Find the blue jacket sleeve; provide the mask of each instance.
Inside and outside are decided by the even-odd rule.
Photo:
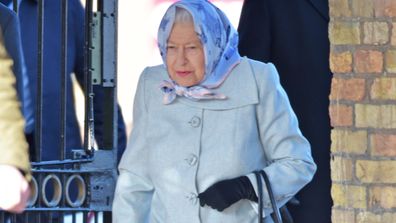
[[[11,10],[5,7],[0,8],[1,13],[5,13],[8,15],[6,21],[2,21],[2,28],[6,50],[8,51],[13,61],[13,71],[16,78],[16,87],[18,96],[21,103],[22,112],[25,119],[25,133],[32,133],[34,129],[34,108],[30,90],[29,81],[26,70],[22,47],[20,30],[19,21],[17,15]]]

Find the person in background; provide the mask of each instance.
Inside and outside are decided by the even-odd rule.
[[[43,57],[43,107],[42,114],[43,118],[42,125],[42,152],[41,156],[42,160],[54,160],[59,159],[60,137],[60,120],[61,52],[61,0],[51,0],[49,1],[44,1],[44,37],[43,42],[44,46]],[[71,149],[82,149],[82,141],[79,127],[76,115],[73,90],[71,76],[74,73],[79,85],[83,88],[84,82],[84,10],[80,0],[68,0],[68,18],[67,77],[66,138],[67,158],[71,158]],[[38,0],[19,0],[18,15],[20,21],[23,50],[34,104],[36,103],[37,85],[37,62],[38,58],[37,54],[38,30],[37,20]],[[95,139],[99,148],[103,148],[103,134],[104,130],[103,121],[104,117],[103,110],[104,106],[102,98],[104,97],[102,89],[98,86],[94,86],[94,101]],[[125,149],[126,143],[126,131],[120,107],[118,105],[118,161]],[[0,0],[4,4],[12,8],[12,0]],[[30,155],[35,158],[35,153]]]
[[[218,222],[237,223],[258,221],[257,196],[258,187],[253,171],[262,170],[266,172],[272,185],[277,203],[281,206],[286,202],[312,179],[316,166],[312,159],[309,143],[300,132],[297,119],[291,107],[287,96],[280,84],[277,70],[273,64],[255,61],[238,55],[238,34],[222,11],[206,0],[182,0],[171,5],[163,17],[158,32],[158,43],[163,61],[162,65],[146,68],[141,74],[135,98],[133,119],[134,125],[126,150],[119,166],[120,175],[117,182],[113,207],[113,223],[148,222],[170,222],[174,223],[197,222]],[[263,186],[264,222],[273,222],[265,186]]]
[[[313,180],[297,194],[296,198],[300,201],[300,205],[287,205],[296,223],[304,223],[331,222],[331,213],[332,201],[330,191],[331,187],[330,164],[330,121],[328,109],[332,75],[329,65],[329,53],[330,45],[328,37],[328,27],[329,17],[328,0],[296,0],[292,1],[282,0],[245,0],[243,6],[238,29],[240,34],[239,51],[242,55],[261,61],[274,63],[278,69],[281,82],[290,98],[290,102],[298,118],[301,131],[311,144],[312,148],[312,155],[318,168]]]
[[[31,177],[29,160],[28,155],[28,146],[24,134],[24,121],[20,109],[19,103],[14,85],[15,83],[15,78],[12,72],[12,59],[9,58],[5,49],[1,31],[0,33],[0,105],[0,155],[0,177],[1,181],[0,186],[0,209],[16,213],[20,213],[24,210],[30,194],[29,183]]]
[[[33,137],[34,123],[34,106],[32,101],[29,82],[29,78],[27,73],[24,59],[23,55],[20,31],[19,21],[17,15],[10,9],[4,5],[0,4],[0,27],[2,27],[2,33],[4,41],[5,48],[13,62],[12,69],[16,79],[16,88],[19,100],[21,103],[22,113],[25,120],[25,125],[24,129],[25,135],[29,140]],[[32,145],[29,147],[33,148]]]

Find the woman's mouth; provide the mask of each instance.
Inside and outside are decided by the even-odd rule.
[[[176,74],[180,77],[185,77],[191,74],[193,72],[189,71],[176,71]]]

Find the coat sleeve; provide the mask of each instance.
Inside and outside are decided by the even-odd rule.
[[[270,24],[270,19],[268,1],[262,0],[245,0],[242,9],[239,23],[238,27],[239,39],[239,46],[238,44],[239,51],[242,56],[246,56],[252,59],[261,61],[266,62],[270,59],[271,53],[271,36],[272,34]]]
[[[268,162],[264,170],[267,174],[279,207],[284,204],[310,181],[311,181],[316,170],[316,166],[311,155],[311,150],[310,145],[299,129],[298,125],[298,121],[292,109],[287,96],[280,83],[278,74],[274,65],[269,63],[263,66],[261,62],[254,70],[259,90],[260,97],[260,101],[257,107],[257,119],[260,135],[260,139],[262,143],[265,157]],[[268,194],[265,183],[263,187],[264,195],[263,199],[265,211],[267,216],[272,210]],[[248,176],[257,193],[257,183],[253,173]]]
[[[31,179],[30,170],[30,165],[28,155],[28,149],[23,130],[24,124],[15,88],[14,89],[15,78],[11,71],[12,61],[8,56],[3,45],[2,36],[0,33],[0,105],[0,149],[0,164],[11,165],[21,170],[25,173],[27,180]]]
[[[23,115],[25,119],[25,133],[29,134],[33,132],[34,128],[34,109],[33,102],[31,96],[29,80],[26,70],[22,47],[19,21],[17,16],[14,12],[10,10],[7,14],[9,15],[6,25],[2,27],[5,47],[9,55],[13,61],[13,72],[16,78],[17,95],[21,103],[22,111]],[[6,7],[5,10],[9,10]]]
[[[149,214],[152,196],[154,189],[149,174],[149,167],[147,164],[147,160],[149,160],[148,148],[146,138],[148,109],[145,101],[145,77],[146,69],[140,77],[135,97],[133,113],[133,127],[125,153],[123,154],[119,168],[120,175],[117,181],[115,196],[113,204],[113,222],[118,223],[140,222],[142,223],[149,222]]]

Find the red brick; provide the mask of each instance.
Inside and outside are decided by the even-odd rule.
[[[352,113],[353,115],[353,110],[351,106],[336,104],[332,104],[329,109],[331,121],[331,125],[335,127],[338,126],[342,127],[343,126],[352,126],[353,122],[353,118]]]
[[[354,53],[355,62],[355,71],[358,73],[381,73],[383,70],[383,56],[382,52],[378,51],[368,50],[359,50]]]
[[[375,0],[374,7],[376,17],[396,17],[396,1],[394,0]]]
[[[330,99],[333,100],[345,100],[360,101],[364,98],[365,94],[365,80],[356,78],[349,79],[333,78],[331,88],[331,92]]]
[[[373,155],[386,156],[392,156],[392,157],[396,156],[396,135],[390,134],[375,134],[371,136],[371,146]]]

